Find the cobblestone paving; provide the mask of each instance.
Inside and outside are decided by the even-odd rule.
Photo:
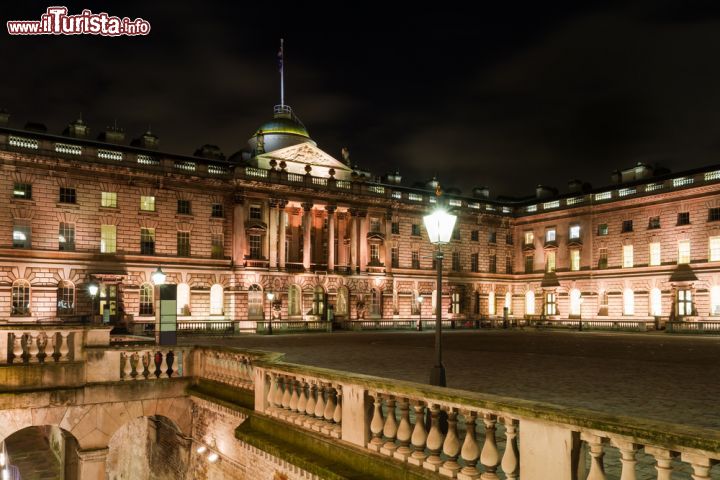
[[[493,330],[468,332],[446,332],[443,338],[444,358],[449,386],[463,389],[624,415],[720,430],[720,337],[670,336],[664,333],[638,334],[578,332]],[[285,352],[285,361],[426,383],[434,356],[434,337],[432,332],[377,333],[372,332],[354,333],[338,332],[330,334],[314,334],[188,339],[186,343],[210,343]],[[606,463],[608,478],[619,478],[620,464],[617,449],[607,449]],[[655,478],[653,459],[640,453],[637,478]],[[672,480],[690,479],[688,466],[678,464]],[[720,479],[720,465],[713,468],[712,479]]]

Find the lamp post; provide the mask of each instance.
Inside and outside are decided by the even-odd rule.
[[[436,246],[435,256],[437,271],[436,304],[435,349],[435,364],[431,370],[430,379],[430,384],[437,386],[446,386],[446,380],[445,369],[442,363],[442,272],[443,252],[441,246],[449,242],[452,234],[457,217],[449,213],[443,208],[438,206],[434,212],[424,217],[424,223],[431,243]]]
[[[165,282],[166,278],[166,274],[162,271],[160,266],[158,266],[156,271],[152,273],[151,278],[153,282],[156,286],[163,285]]]
[[[94,324],[95,312],[96,312],[95,307],[95,301],[97,297],[99,291],[99,287],[96,283],[92,283],[88,285],[88,292],[91,297],[91,321],[90,319],[91,324]]]
[[[418,331],[422,331],[422,305],[424,298],[420,295],[416,296],[416,301],[418,305],[418,312],[419,316],[417,328]]]
[[[272,335],[272,306],[275,295],[272,291],[271,291],[266,294],[269,306],[268,327],[267,331],[269,335]]]

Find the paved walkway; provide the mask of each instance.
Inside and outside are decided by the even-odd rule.
[[[671,336],[663,333],[653,334],[487,330],[483,331],[448,332],[444,333],[444,356],[449,386],[464,389],[632,416],[711,428],[720,430],[720,337]],[[360,333],[339,332],[330,334],[313,334],[183,339],[186,343],[211,343],[284,352],[286,361],[426,383],[434,356],[434,337],[432,332]]]

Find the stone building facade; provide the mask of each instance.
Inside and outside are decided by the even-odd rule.
[[[337,321],[365,318],[429,318],[436,308],[433,251],[421,220],[437,203],[432,181],[425,189],[402,186],[398,175],[375,177],[352,164],[346,151],[340,161],[320,150],[289,107],[283,106],[249,139],[248,148],[226,159],[215,147],[206,145],[190,156],[162,153],[150,131],[129,143],[120,129],[109,128],[93,141],[83,121],[72,122],[62,135],[51,134],[36,125],[13,129],[6,113],[0,116],[0,323],[70,320],[93,313],[137,332],[155,325],[155,301],[151,275],[159,266],[178,287],[179,321],[232,321],[238,329],[253,329],[258,319],[325,320],[330,309]],[[455,234],[445,249],[442,315],[463,321],[503,315],[505,307],[511,317],[653,320],[659,318],[698,320],[720,314],[720,166],[671,175],[640,165],[614,174],[614,184],[597,190],[573,181],[564,195],[540,185],[534,198],[491,200],[486,189],[475,189],[473,196],[445,194],[440,200],[459,217]],[[90,282],[100,286],[96,299],[87,293]]]

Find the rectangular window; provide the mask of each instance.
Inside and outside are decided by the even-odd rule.
[[[661,245],[659,242],[649,243],[649,252],[650,256],[649,265],[652,266],[659,266],[661,263]]]
[[[571,225],[569,229],[569,239],[572,240],[579,240],[580,238],[581,228],[580,230],[580,225]]]
[[[76,204],[76,188],[61,187],[59,191],[59,202],[61,203]]]
[[[145,211],[154,212],[156,207],[155,204],[155,196],[140,196],[140,210]]]
[[[116,225],[101,225],[101,232],[100,253],[116,253]]]
[[[452,270],[456,272],[460,271],[461,270],[460,263],[460,252],[454,251],[452,254]]]
[[[597,235],[600,236],[607,236],[609,232],[608,224],[599,224],[598,227]]]
[[[379,252],[379,245],[375,243],[371,244],[370,245],[370,264],[373,264],[377,265],[380,263]]]
[[[224,249],[223,234],[212,234],[211,241],[211,257],[214,259],[224,259]],[[287,249],[286,254],[287,256]]]
[[[400,233],[400,226],[399,222],[392,222],[391,227],[391,233],[395,235],[399,235]]]
[[[532,246],[534,242],[534,233],[531,231],[528,231],[524,232],[524,245],[527,246]]]
[[[471,256],[471,272],[479,272],[479,254],[477,253],[472,253]]]
[[[556,241],[556,229],[554,228],[550,228],[552,229],[547,229],[545,233],[545,244],[557,242]]]
[[[251,259],[262,259],[261,235],[249,235],[249,255]]]
[[[13,248],[22,248],[27,249],[31,248],[31,226],[26,224],[15,224],[13,227]]]
[[[460,240],[461,238],[460,227],[457,225],[456,225],[452,233],[452,240]]]
[[[546,315],[557,315],[556,293],[546,293],[545,312]]]
[[[216,203],[217,204],[212,204],[211,211],[211,217],[214,218],[224,218],[224,208],[222,204]]]
[[[177,214],[186,215],[191,215],[191,201],[189,200],[183,200],[181,199],[177,201]]]
[[[554,272],[556,268],[556,252],[554,251],[549,251],[547,252],[546,253],[546,272]]]
[[[678,290],[678,312],[680,316],[686,316],[693,315],[692,291],[686,289]]]
[[[262,220],[262,207],[258,204],[252,204],[250,207],[249,214],[249,218],[255,220]]]
[[[110,208],[117,208],[117,192],[101,192],[101,207]]]
[[[708,221],[720,221],[720,208],[710,208],[708,211]]]
[[[604,269],[608,268],[608,253],[606,248],[601,248],[600,250],[599,248],[598,267],[600,269]]]
[[[32,199],[32,185],[28,183],[15,183],[13,190],[13,198],[19,199],[30,200]]]
[[[526,255],[524,261],[524,269],[525,273],[533,273],[534,267],[534,256],[532,255]]]
[[[62,251],[75,251],[75,225],[71,223],[60,223],[59,226],[58,238],[59,250]]]
[[[155,228],[141,228],[141,254],[153,255],[155,252]]]
[[[391,246],[391,264],[392,268],[399,268],[399,249],[397,246],[393,246],[392,248]]]
[[[420,225],[418,224],[412,224],[411,230],[411,234],[414,236],[421,236]]]
[[[494,230],[490,230],[488,233],[488,243],[492,243],[493,244],[497,243],[497,232]]]
[[[570,269],[573,271],[579,271],[580,269],[580,250],[574,249],[570,251]]]
[[[190,232],[177,231],[177,255],[181,257],[191,257]]]
[[[507,233],[506,236],[506,244],[509,245],[513,245],[514,242],[513,237],[511,233]]]
[[[419,251],[415,251],[417,250],[411,252],[411,263],[412,261],[411,267],[414,269],[420,269],[420,264]]]
[[[659,216],[649,217],[648,229],[659,229],[661,225],[660,222],[660,218]]]
[[[506,258],[506,273],[511,274],[509,273],[513,273],[513,264],[512,257],[508,255]]]
[[[623,265],[622,263],[623,268],[630,268],[634,266],[633,259],[633,245],[624,245],[623,248]]]
[[[370,231],[373,232],[381,232],[381,224],[380,219],[376,218],[370,218]]]
[[[472,230],[471,233],[471,241],[479,241],[479,231],[477,230]]]
[[[496,273],[497,271],[497,258],[495,254],[493,254],[488,256],[488,269],[489,273]]]
[[[626,220],[622,222],[621,233],[625,233],[632,232],[633,230],[633,221],[631,220]]]
[[[690,246],[690,240],[685,240],[678,243],[678,264],[690,264],[690,253],[691,255]]]
[[[690,223],[690,213],[688,212],[679,212],[678,214],[677,221],[677,225],[689,225]]]
[[[709,261],[720,261],[720,237],[709,237]]]

